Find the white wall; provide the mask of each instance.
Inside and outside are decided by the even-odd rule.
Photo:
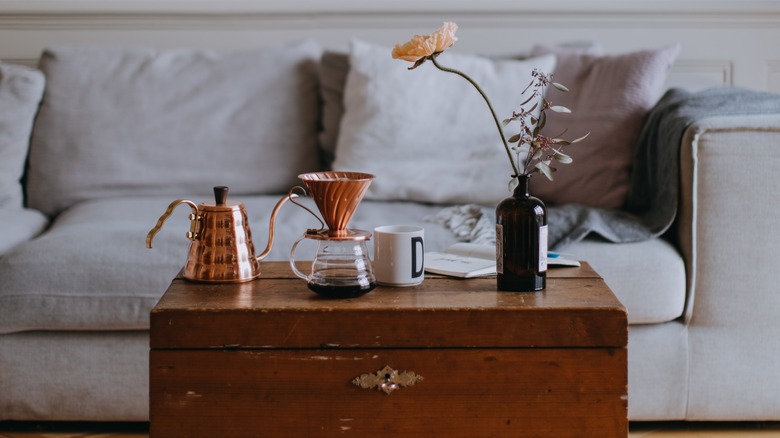
[[[524,52],[537,42],[558,42],[576,40],[599,41],[611,54],[679,42],[683,47],[669,82],[695,90],[717,84],[731,84],[761,90],[780,91],[780,1],[740,0],[603,0],[599,1],[553,0],[189,0],[0,0],[0,59],[33,65],[43,47],[56,43],[72,42],[169,47],[192,47],[239,49],[311,37],[330,48],[345,49],[351,36],[389,45],[406,40],[414,33],[429,33],[445,20],[456,21],[460,26],[457,51],[495,54]]]

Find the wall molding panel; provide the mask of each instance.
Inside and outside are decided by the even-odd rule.
[[[733,85],[733,63],[725,60],[698,60],[678,59],[670,73],[669,84],[695,91],[712,86],[727,85]]]
[[[544,2],[533,0],[485,0],[477,2],[470,0],[332,0],[325,2],[318,0],[222,0],[216,2],[212,0],[0,0],[0,9],[10,12],[22,12],[41,13],[49,12],[68,13],[89,13],[94,12],[117,13],[146,13],[157,14],[183,12],[208,14],[221,13],[248,13],[337,14],[360,13],[373,14],[403,11],[409,14],[452,12],[497,14],[512,13],[591,13],[598,14],[621,13],[637,14],[658,13],[687,14],[764,14],[769,12],[780,13],[780,3],[771,0],[592,0],[585,2],[578,0],[548,0]]]
[[[535,44],[585,40],[600,43],[607,53],[619,53],[680,42],[682,51],[670,77],[669,85],[696,89],[725,84],[780,92],[780,64],[776,43],[780,38],[780,1],[766,0],[608,0],[583,2],[579,0],[548,0],[544,2],[525,0],[351,0],[223,0],[0,0],[0,60],[33,66],[44,47],[59,43],[87,43],[121,45],[141,45],[161,48],[196,47],[219,49],[244,49],[313,37],[330,49],[345,50],[353,36],[387,46],[406,39],[412,34],[429,32],[446,20],[456,21],[460,26],[457,51],[491,54],[524,53]]]
[[[776,59],[767,61],[766,72],[766,89],[771,92],[780,93],[780,59]]]

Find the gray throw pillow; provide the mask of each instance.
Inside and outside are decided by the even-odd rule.
[[[32,127],[44,89],[45,80],[44,76],[40,71],[22,66],[7,64],[0,64],[0,208],[21,208],[23,204],[23,197],[21,181],[28,152]]]
[[[507,190],[512,169],[491,113],[477,90],[460,76],[440,71],[429,61],[413,71],[408,70],[409,64],[392,58],[390,48],[353,39],[349,59],[350,68],[343,97],[345,111],[341,121],[333,169],[370,172],[375,176],[364,198],[375,200],[402,200],[440,204],[459,203],[495,204],[512,193]],[[520,109],[524,99],[523,92],[535,68],[548,72],[554,68],[555,59],[552,55],[521,60],[498,59],[448,52],[438,58],[441,64],[467,73],[489,96],[498,117],[507,117]],[[532,102],[527,102],[524,109],[531,111]]]
[[[222,52],[188,49],[160,51],[146,48],[125,48],[77,45],[52,47],[43,53],[39,66],[47,78],[46,92],[32,138],[28,184],[29,204],[52,216],[81,201],[122,196],[163,195],[174,197],[185,195],[208,195],[214,185],[228,185],[232,195],[283,193],[296,184],[298,174],[318,168],[317,136],[319,116],[317,64],[322,50],[313,40],[299,43],[240,52]]]

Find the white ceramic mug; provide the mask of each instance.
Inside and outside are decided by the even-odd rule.
[[[424,278],[424,229],[418,226],[404,225],[391,225],[387,226],[381,226],[374,229],[374,273],[378,284],[390,286],[410,286],[420,284]]]

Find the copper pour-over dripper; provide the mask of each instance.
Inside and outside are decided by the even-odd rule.
[[[318,229],[308,229],[293,245],[290,252],[290,266],[296,276],[307,281],[308,288],[322,296],[330,298],[354,298],[375,289],[376,282],[366,244],[371,235],[368,231],[347,228],[350,221],[374,176],[366,173],[329,171],[302,174],[298,177],[303,181],[321,213],[322,220],[315,212],[291,199],[318,219],[323,226]],[[298,244],[307,239],[317,241],[318,247],[309,273],[302,272],[296,264],[295,255]],[[291,189],[289,195],[296,189],[305,190],[297,185]]]
[[[315,202],[325,223],[328,227],[327,236],[333,238],[346,237],[350,234],[347,227],[374,176],[368,173],[336,171],[303,173],[298,177],[303,181]]]

